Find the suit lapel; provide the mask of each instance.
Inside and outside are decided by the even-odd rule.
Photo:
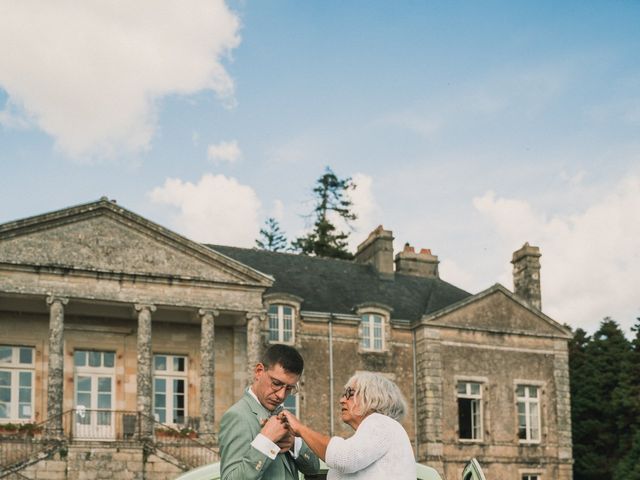
[[[247,404],[252,413],[253,413],[256,420],[257,430],[259,432],[261,428],[261,422],[268,419],[272,414],[276,414],[283,410],[282,406],[277,407],[272,413],[263,406],[250,394],[248,388],[244,394],[243,399]],[[296,469],[293,463],[293,459],[290,454],[277,454],[276,461],[282,462],[292,478],[296,478]]]

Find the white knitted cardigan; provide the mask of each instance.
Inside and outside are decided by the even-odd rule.
[[[329,468],[327,480],[354,479],[383,480],[415,480],[416,476],[415,460],[411,444],[406,432],[400,423],[385,415],[374,413],[366,417],[359,426],[354,435],[347,439],[339,437],[332,437],[327,448],[325,461]]]

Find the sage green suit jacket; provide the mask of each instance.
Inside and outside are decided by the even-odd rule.
[[[221,480],[298,480],[298,470],[306,474],[318,473],[319,467],[319,461],[317,457],[304,442],[297,458],[293,459],[289,453],[279,454],[273,460],[258,450],[252,447],[251,443],[261,430],[261,421],[270,417],[271,413],[260,404],[247,390],[243,397],[237,402],[223,415],[220,425],[219,440],[221,459]]]

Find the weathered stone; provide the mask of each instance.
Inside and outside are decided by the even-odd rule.
[[[206,442],[210,443],[214,440],[215,418],[215,355],[214,351],[215,341],[215,317],[219,315],[219,311],[205,310],[201,309],[199,313],[201,320],[201,335],[200,352],[201,356],[200,377],[200,407],[201,415],[200,432]]]
[[[153,425],[152,420],[152,355],[151,351],[152,341],[151,333],[152,329],[151,313],[157,308],[152,305],[144,305],[140,304],[135,306],[138,313],[137,352],[137,411],[142,414],[141,421],[141,433],[143,437],[151,437]]]
[[[51,420],[48,426],[48,435],[58,437],[62,435],[63,390],[64,368],[64,305],[68,303],[67,298],[50,295],[46,298],[50,309],[49,326],[49,340],[48,344],[49,350],[47,400],[47,416]]]

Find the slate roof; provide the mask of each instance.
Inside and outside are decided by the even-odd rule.
[[[393,308],[391,316],[394,320],[416,321],[426,314],[430,314],[472,295],[438,278],[424,278],[410,275],[396,274],[390,279],[380,277],[373,266],[358,264],[352,261],[326,258],[217,245],[206,245],[207,247],[275,278],[273,286],[267,289],[267,293],[289,293],[303,298],[302,310],[346,314],[355,314],[354,308],[360,304],[370,302],[382,303]]]

